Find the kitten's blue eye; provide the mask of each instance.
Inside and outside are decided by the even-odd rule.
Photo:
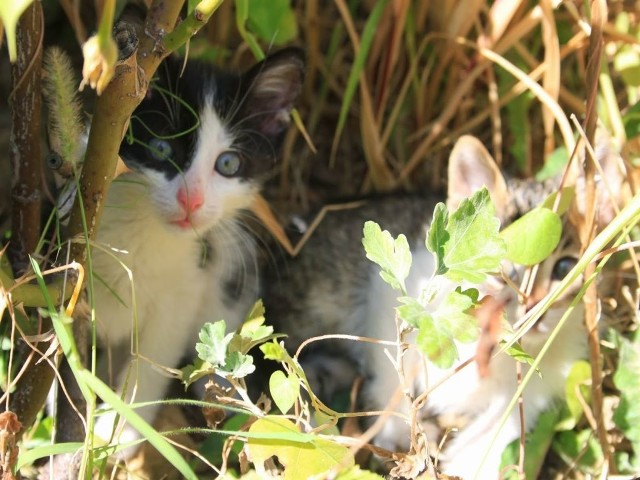
[[[575,267],[577,263],[577,259],[571,256],[567,256],[559,259],[554,265],[551,276],[552,280],[560,280],[564,279],[569,272]]]
[[[173,149],[171,145],[167,140],[156,138],[152,138],[149,142],[149,148],[151,155],[154,160],[161,161],[171,160],[173,156]]]
[[[241,159],[239,155],[235,152],[227,151],[220,154],[216,160],[214,168],[217,172],[226,177],[232,177],[238,173],[240,169],[241,165]]]

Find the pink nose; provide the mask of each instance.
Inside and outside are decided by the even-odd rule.
[[[188,191],[186,189],[180,188],[177,193],[177,200],[183,207],[187,213],[191,213],[196,211],[202,206],[204,202],[204,198],[201,192],[198,192],[192,189]]]

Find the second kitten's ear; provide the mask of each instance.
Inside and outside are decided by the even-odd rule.
[[[620,207],[626,198],[630,198],[630,194],[625,164],[615,147],[608,133],[601,128],[596,131],[595,156],[602,172],[598,171],[596,176],[597,202],[596,212],[598,229],[602,229],[612,221],[616,214],[616,206]],[[576,184],[576,198],[571,213],[580,217],[573,217],[575,222],[584,221],[579,218],[585,215],[586,207],[585,177],[584,166],[579,164],[581,162],[573,161],[567,179],[567,185]],[[582,141],[579,146],[579,152],[584,152],[584,146]]]
[[[242,109],[244,116],[254,129],[271,138],[278,138],[286,129],[290,122],[290,114],[301,92],[304,79],[305,69],[304,53],[301,49],[291,47],[279,51],[267,57],[253,67],[243,75],[246,93]]]
[[[492,157],[481,142],[475,137],[467,135],[459,138],[450,154],[448,170],[448,188],[447,205],[450,211],[456,209],[462,200],[470,196],[485,185],[488,189],[499,216],[507,209],[508,196],[507,187],[503,176]]]

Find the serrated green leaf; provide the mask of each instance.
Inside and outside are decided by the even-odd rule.
[[[448,216],[448,211],[445,203],[439,203],[435,206],[432,222],[427,233],[426,244],[427,249],[434,254],[436,261],[435,275],[441,275],[447,272],[447,267],[444,263],[444,257],[445,253],[444,248],[445,244],[449,241],[450,235],[447,230]]]
[[[348,469],[354,465],[355,461],[349,449],[330,440],[309,435],[301,434],[295,424],[289,420],[281,417],[268,416],[255,421],[249,429],[249,434],[260,434],[260,438],[249,436],[247,446],[251,457],[258,472],[264,471],[264,462],[275,455],[284,468],[283,479],[288,480],[306,479],[333,470],[338,471]],[[278,438],[278,434],[287,434],[293,439]],[[268,434],[274,434],[274,438],[268,438]],[[301,442],[294,441],[299,435]]]
[[[252,330],[256,327],[264,324],[265,320],[265,308],[262,299],[258,299],[254,304],[249,312],[246,316],[242,327],[241,332],[247,330]]]
[[[432,363],[438,367],[443,369],[450,368],[458,357],[458,352],[454,342],[450,334],[445,330],[438,327],[431,316],[427,313],[419,318],[418,331],[416,342],[418,346]]]
[[[246,19],[249,27],[256,35],[269,44],[280,45],[292,41],[297,35],[297,24],[294,11],[289,0],[274,0],[264,1],[250,0]]]
[[[474,316],[466,312],[475,305],[470,296],[454,291],[447,294],[432,315],[435,323],[442,329],[449,333],[453,339],[462,343],[469,343],[476,340],[479,334],[478,322]]]
[[[400,297],[398,300],[402,303],[397,309],[399,318],[401,319],[410,326],[417,329],[421,323],[422,317],[430,315],[419,301],[411,297]]]
[[[269,340],[269,336],[273,336],[273,326],[264,325],[265,319],[264,315],[265,311],[262,300],[258,300],[254,305],[252,309],[247,316],[238,334],[233,337],[228,347],[228,351],[238,351],[245,354],[254,347],[259,344]]]
[[[249,355],[245,355],[239,352],[235,351],[228,353],[224,366],[218,368],[216,372],[226,376],[231,376],[234,378],[242,378],[254,372],[256,367],[253,363],[253,358]]]
[[[363,231],[363,238],[362,242],[366,253],[367,258],[380,266],[382,270],[380,274],[384,281],[397,290],[406,291],[404,282],[410,271],[412,259],[410,249],[406,237],[401,234],[395,240],[388,231],[382,231],[379,225],[372,221],[367,221],[364,226]]]
[[[271,376],[269,382],[269,390],[276,405],[282,414],[286,414],[292,407],[299,396],[300,384],[300,379],[293,373],[287,376],[283,371],[277,369]]]
[[[453,291],[446,294],[434,312],[430,312],[417,300],[410,297],[402,297],[398,300],[403,304],[397,308],[399,317],[410,326],[418,329],[417,345],[436,366],[443,368],[449,368],[458,357],[458,353],[454,340],[467,343],[478,339],[479,330],[475,317],[466,312],[475,305],[473,301],[469,296],[457,291]]]
[[[196,350],[201,359],[215,366],[224,365],[227,351],[227,347],[234,334],[227,334],[225,337],[226,324],[223,320],[213,323],[206,323],[200,331],[199,336],[201,343],[196,343]]]
[[[546,208],[540,207],[530,211],[503,230],[500,235],[507,245],[507,258],[512,262],[528,266],[538,264],[549,256],[558,245],[562,231],[562,221],[556,213]]]
[[[181,381],[185,384],[185,388],[201,378],[211,374],[215,371],[213,367],[210,363],[204,361],[200,358],[196,358],[193,364],[189,364],[184,367],[180,369],[181,375]]]
[[[459,207],[449,218],[447,229],[450,235],[450,239],[444,246],[444,263],[448,268],[445,276],[455,282],[461,282],[465,280],[474,283],[480,283],[484,281],[487,273],[498,271],[506,250],[504,242],[498,234],[500,223],[497,217],[487,189],[483,187],[469,198],[462,201]]]
[[[268,360],[272,360],[280,362],[285,360],[285,359],[289,358],[289,355],[284,347],[275,341],[271,342],[260,345],[260,350],[264,353],[264,358]]]

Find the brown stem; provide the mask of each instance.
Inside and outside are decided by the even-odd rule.
[[[605,459],[605,468],[613,465],[610,446],[604,419],[602,383],[603,379],[599,335],[597,324],[597,294],[596,285],[593,281],[584,295],[585,318],[591,355],[592,377],[592,393],[593,411],[596,422],[598,438]],[[595,145],[597,119],[596,105],[597,101],[598,80],[602,59],[603,35],[603,27],[607,17],[607,3],[603,0],[594,0],[591,4],[592,17],[591,22],[591,33],[588,54],[589,59],[586,72],[587,102],[585,126],[588,143]],[[596,214],[595,207],[596,190],[595,177],[596,171],[595,158],[591,158],[587,148],[585,148],[585,181],[586,206],[585,219],[581,234],[583,249],[592,242],[595,235]],[[585,270],[585,278],[589,278],[595,271],[595,263],[591,262]]]
[[[40,2],[34,2],[23,14],[18,25],[17,36],[18,55],[16,63],[12,66],[13,90],[11,95],[13,115],[13,122],[10,146],[10,155],[12,167],[12,236],[8,251],[13,268],[20,276],[28,267],[28,256],[34,252],[38,243],[40,233],[41,203],[41,88],[40,84],[42,57],[43,16]],[[29,369],[21,379],[12,395],[9,407],[18,417],[23,426],[28,427],[33,423],[46,398],[53,375],[52,370],[43,364],[38,367]],[[18,355],[27,353],[17,346]]]
[[[42,155],[40,139],[41,131],[41,81],[43,19],[42,8],[39,2],[35,2],[23,13],[18,26],[17,33],[18,57],[12,68],[13,91],[11,95],[13,111],[13,123],[10,144],[10,153],[12,168],[12,237],[8,252],[14,270],[19,276],[28,267],[28,255],[34,252],[40,235],[41,199],[41,159]]]
[[[103,93],[98,97],[90,131],[86,154],[78,189],[79,197],[73,207],[67,231],[67,239],[75,240],[71,245],[71,259],[85,265],[87,260],[87,246],[95,237],[104,205],[104,201],[115,172],[120,144],[132,113],[144,98],[149,82],[163,58],[169,53],[162,46],[163,36],[174,29],[183,2],[154,0],[148,12],[137,54],[129,56],[124,62],[116,67],[115,75]],[[84,432],[75,412],[70,406],[66,398],[61,396],[58,405],[58,418],[65,427],[56,440],[65,441],[83,440]],[[72,373],[67,363],[63,362],[60,372],[69,392],[69,400],[81,411],[85,410],[85,401],[74,381]],[[81,336],[75,340],[81,357],[86,358],[86,344]],[[74,330],[74,335],[84,329],[79,324]]]

